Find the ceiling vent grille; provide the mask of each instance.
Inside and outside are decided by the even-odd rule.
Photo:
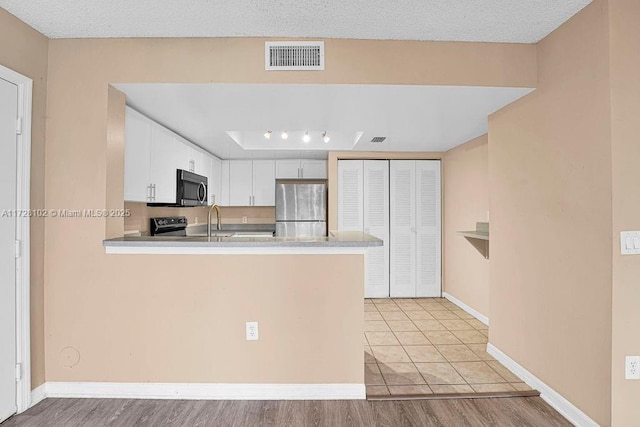
[[[386,137],[382,137],[378,136],[379,137],[373,137],[371,140],[372,143],[383,143],[386,139]]]
[[[324,42],[320,41],[310,41],[308,42],[265,42],[265,70],[270,71],[282,71],[325,70],[324,51]]]

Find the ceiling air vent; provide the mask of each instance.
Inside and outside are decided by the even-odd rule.
[[[372,143],[383,143],[386,139],[386,137],[382,137],[378,136],[379,137],[373,137],[371,140]]]
[[[269,71],[298,70],[325,70],[324,51],[324,42],[320,41],[310,41],[308,42],[265,42],[265,70]]]

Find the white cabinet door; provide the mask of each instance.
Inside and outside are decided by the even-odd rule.
[[[215,203],[220,204],[221,202],[220,194],[221,188],[221,179],[222,161],[216,157],[212,156],[209,158],[210,164],[209,189],[209,203]]]
[[[251,160],[229,160],[229,206],[251,206],[253,195],[252,186],[253,188],[253,165]]]
[[[276,160],[276,178],[281,179],[294,179],[301,178],[300,161],[299,159],[292,160],[289,159],[285,160]]]
[[[193,147],[190,147],[189,154],[190,159],[189,164],[189,170],[196,174],[206,176],[206,172],[210,167],[205,166],[205,154],[201,151]]]
[[[173,133],[162,127],[154,124],[151,130],[150,169],[150,181],[154,186],[152,202],[159,203],[176,203],[176,153],[179,147],[184,145],[177,142]]]
[[[124,200],[135,202],[149,202],[151,194],[150,182],[150,155],[151,133],[151,122],[145,117],[128,107],[126,108],[125,129],[125,148],[124,171]]]
[[[230,206],[230,198],[229,194],[230,190],[230,160],[223,160],[221,163],[220,186],[220,201],[216,203],[222,206]]]
[[[338,229],[346,231],[363,231],[364,226],[363,217],[363,160],[340,160],[338,163]]]
[[[327,179],[327,162],[322,160],[300,160],[301,178],[310,179]]]
[[[253,193],[252,206],[275,206],[275,189],[276,169],[275,160],[253,160]]]
[[[391,202],[390,215],[390,297],[416,297],[416,223],[415,219],[416,209],[415,161],[409,160],[390,161],[390,198]]]
[[[191,161],[190,163],[191,155],[191,144],[186,140],[170,131],[169,131],[174,137],[175,142],[174,155],[174,168],[189,171],[191,171]]]
[[[417,216],[416,267],[417,297],[441,297],[441,196],[440,173],[440,161],[416,161],[416,208]]]
[[[389,285],[389,162],[385,160],[364,160],[364,188],[363,194],[364,218],[364,232],[380,239],[384,242],[383,246],[368,249],[366,258],[365,291],[365,298],[374,298],[389,297]]]

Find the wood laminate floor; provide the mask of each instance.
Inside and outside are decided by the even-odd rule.
[[[572,426],[539,397],[512,398],[436,400],[383,401],[209,401],[102,399],[46,399],[27,411],[2,423],[2,427],[27,426],[198,426],[412,426]]]

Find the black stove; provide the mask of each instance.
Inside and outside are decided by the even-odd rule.
[[[150,218],[150,236],[186,236],[186,229],[188,222],[186,217],[182,216],[178,216],[174,217],[166,217]]]

